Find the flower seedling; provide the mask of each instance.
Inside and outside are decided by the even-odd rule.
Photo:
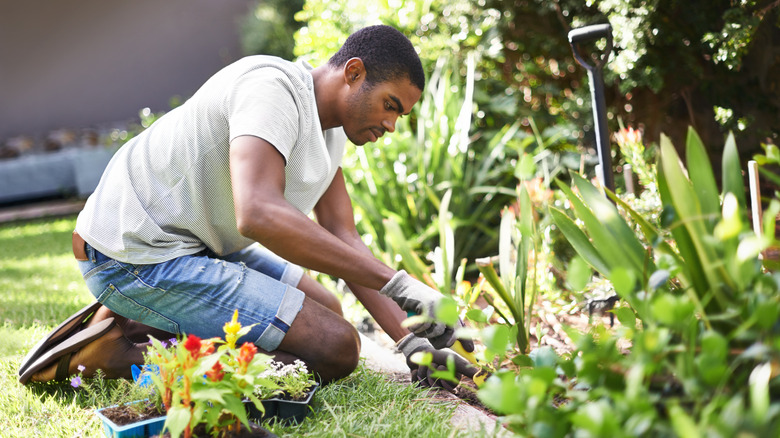
[[[157,366],[158,373],[148,373],[167,412],[166,427],[173,437],[183,436],[189,438],[196,425],[203,424],[210,436],[223,436],[228,432],[238,430],[241,426],[250,427],[243,401],[250,400],[259,410],[263,411],[262,403],[255,393],[256,386],[276,387],[271,381],[261,376],[268,366],[270,356],[258,354],[256,345],[247,342],[238,347],[237,340],[250,331],[251,326],[243,327],[238,321],[237,310],[230,321],[224,325],[225,340],[214,338],[205,340],[191,334],[170,346],[153,338],[146,356],[148,364]]]
[[[313,373],[309,372],[304,362],[296,360],[291,364],[286,364],[272,360],[267,368],[259,377],[272,381],[273,385],[256,385],[255,394],[259,399],[268,399],[279,395],[288,397],[293,400],[303,399],[311,388],[316,384]]]

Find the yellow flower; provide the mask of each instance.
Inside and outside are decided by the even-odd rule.
[[[233,349],[238,338],[238,334],[242,327],[238,320],[238,310],[236,309],[233,315],[232,320],[226,323],[223,327],[223,329],[226,335],[225,338],[227,344]]]

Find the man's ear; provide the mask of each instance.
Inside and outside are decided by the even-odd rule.
[[[352,85],[360,83],[365,77],[365,67],[363,63],[362,59],[355,57],[347,61],[344,67],[344,77],[347,84],[351,86]]]

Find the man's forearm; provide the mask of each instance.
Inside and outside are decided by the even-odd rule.
[[[282,206],[266,207],[266,217],[257,221],[264,224],[263,228],[271,231],[267,233],[259,230],[246,229],[242,231],[244,235],[258,241],[270,250],[290,262],[343,279],[348,282],[368,288],[380,289],[396,272],[374,257],[369,251],[365,252],[358,249],[335,236],[301,213],[291,207]]]
[[[367,288],[351,283],[347,282],[347,285],[383,330],[396,342],[410,333],[407,329],[402,327],[401,324],[407,317],[406,313],[391,299],[385,296],[381,295],[375,290]]]

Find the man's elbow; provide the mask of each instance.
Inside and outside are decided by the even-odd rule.
[[[256,241],[262,241],[270,234],[273,227],[273,220],[271,215],[266,214],[259,210],[253,209],[254,210],[237,211],[236,216],[236,223],[237,231],[243,236]]]

